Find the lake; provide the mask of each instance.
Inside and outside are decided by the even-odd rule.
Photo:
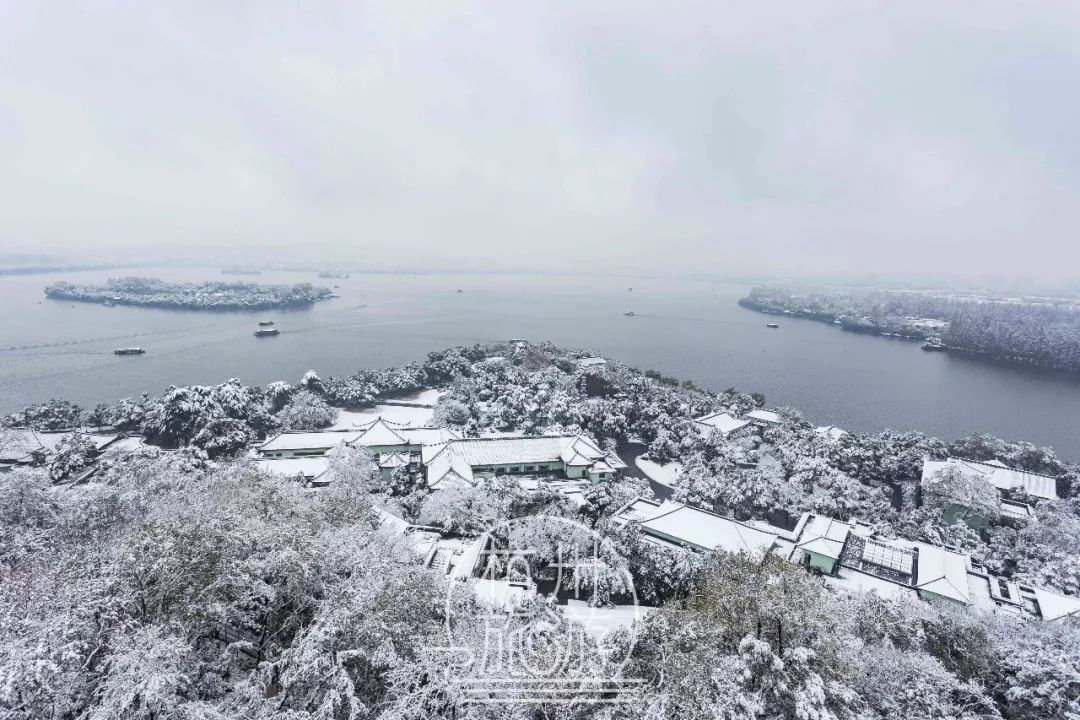
[[[52,282],[98,283],[122,272],[100,271],[0,277],[0,413],[56,396],[90,406],[147,391],[157,394],[170,384],[215,383],[234,376],[254,385],[277,380],[297,381],[308,368],[327,376],[421,360],[430,349],[519,337],[591,349],[641,369],[656,369],[715,391],[731,387],[765,393],[769,406],[795,406],[812,422],[857,430],[920,430],[948,440],[977,431],[1054,447],[1062,458],[1080,460],[1080,376],[997,364],[941,353],[925,353],[915,342],[856,334],[814,321],[782,318],[779,330],[764,327],[776,318],[740,308],[735,302],[750,289],[743,285],[598,276],[353,274],[349,279],[319,279],[314,273],[266,272],[258,276],[229,276],[208,268],[148,268],[123,272],[177,281],[222,280],[339,285],[339,297],[305,310],[250,313],[214,313],[72,303],[44,298],[43,287]],[[258,340],[252,335],[260,319],[274,320],[282,335]],[[117,357],[111,351],[130,344],[147,348],[144,356]]]

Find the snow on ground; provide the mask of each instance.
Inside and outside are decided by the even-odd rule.
[[[592,637],[599,638],[616,629],[632,625],[636,621],[641,623],[653,608],[633,605],[618,605],[610,608],[596,607],[589,607],[586,602],[579,600],[569,600],[567,604],[563,609],[566,617],[583,626],[586,633]]]
[[[338,409],[337,421],[328,429],[351,429],[357,425],[370,422],[381,416],[387,420],[399,423],[405,423],[415,427],[431,425],[434,412],[433,407],[444,392],[437,389],[426,389],[414,395],[392,401],[399,404],[380,404],[368,409],[357,411]]]
[[[371,408],[360,411],[352,411],[339,409],[336,421],[329,429],[351,429],[358,425],[370,422],[381,416],[387,420],[399,423],[406,423],[414,427],[425,426],[432,424],[433,408],[408,406],[377,405]]]
[[[682,463],[673,462],[662,465],[648,459],[644,456],[638,456],[634,461],[636,466],[650,479],[659,484],[670,488],[675,486],[676,478],[678,474],[682,469]]]
[[[439,399],[446,392],[438,389],[426,389],[413,396],[401,399],[399,402],[412,404],[432,406],[436,405]]]

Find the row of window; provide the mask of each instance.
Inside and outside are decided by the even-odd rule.
[[[478,466],[473,468],[473,473],[493,473],[497,475],[521,473],[530,473],[547,471],[551,469],[550,464],[540,464],[536,465],[506,466],[491,467],[489,466]]]

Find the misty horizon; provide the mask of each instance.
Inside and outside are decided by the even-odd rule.
[[[690,1],[661,11],[644,4],[523,7],[358,7],[326,3],[305,14],[283,7],[234,9],[195,5],[149,9],[102,4],[77,8],[8,6],[0,24],[0,187],[6,197],[0,232],[5,251],[83,262],[152,261],[502,271],[576,272],[714,277],[993,277],[1053,284],[1075,276],[1080,247],[1072,238],[1078,212],[1080,148],[1072,131],[1080,114],[1070,82],[1080,64],[1080,13],[1068,3],[954,5],[820,3],[774,10]]]

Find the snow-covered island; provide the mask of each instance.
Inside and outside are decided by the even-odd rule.
[[[101,285],[78,285],[66,282],[59,282],[45,287],[45,293],[48,298],[104,304],[126,305],[195,310],[258,310],[308,307],[319,301],[333,297],[331,289],[306,283],[290,285],[274,285],[239,282],[171,283],[159,279],[140,277],[113,278]]]
[[[658,718],[1074,720],[1080,675],[1080,468],[1042,447],[980,435],[942,441],[916,432],[860,432],[811,425],[794,408],[767,408],[762,395],[705,389],[589,352],[519,341],[433,351],[420,363],[323,378],[311,370],[296,382],[175,387],[86,409],[59,399],[32,406],[0,421],[0,716],[14,718],[277,718],[654,720]],[[656,481],[656,494],[635,467]],[[599,693],[620,703],[593,703]]]

